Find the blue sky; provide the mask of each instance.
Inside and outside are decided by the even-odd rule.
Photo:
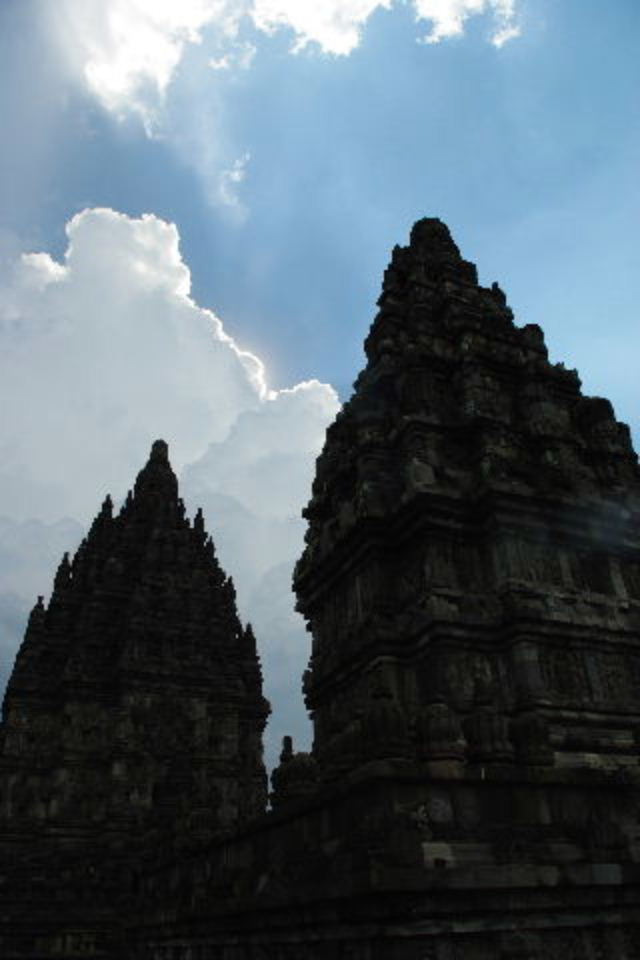
[[[586,392],[609,395],[619,416],[639,435],[637,368],[639,325],[640,6],[633,0],[604,4],[595,0],[317,0],[4,0],[0,5],[0,109],[5,137],[0,162],[0,325],[5,361],[3,408],[14,411],[1,432],[0,513],[7,513],[0,550],[0,613],[8,620],[0,684],[15,650],[21,617],[34,592],[46,592],[54,553],[80,531],[109,484],[119,496],[140,466],[155,431],[169,439],[185,484],[211,508],[210,528],[224,546],[222,559],[237,577],[246,614],[261,618],[274,692],[305,663],[307,640],[292,612],[286,584],[302,531],[298,516],[325,428],[338,407],[333,389],[344,400],[363,361],[362,347],[392,245],[406,242],[411,224],[425,214],[446,220],[464,256],[478,264],[481,282],[500,281],[520,322],[542,325],[554,360],[579,369]],[[252,522],[265,540],[260,562],[249,561]],[[272,479],[252,489],[243,478],[254,471]],[[278,582],[277,617],[264,604]],[[16,524],[32,523],[28,550]],[[71,230],[75,257],[64,262]],[[218,339],[215,351],[207,341],[209,325]],[[303,729],[295,706],[290,721]]]

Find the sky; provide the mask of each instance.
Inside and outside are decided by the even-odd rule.
[[[122,499],[157,437],[165,438],[190,512],[201,504],[224,568],[236,579],[241,617],[254,623],[273,712],[266,740],[270,763],[285,732],[303,749],[310,738],[299,686],[311,647],[289,587],[305,531],[301,516],[325,433],[364,363],[362,348],[392,246],[406,243],[412,223],[424,215],[446,221],[464,256],[477,264],[481,283],[500,282],[520,324],[537,323],[544,329],[552,360],[578,369],[586,394],[606,396],[639,438],[640,167],[640,5],[635,0],[213,0],[0,0],[0,439],[0,692],[8,676],[36,594],[47,594],[62,551],[75,548],[107,491]]]

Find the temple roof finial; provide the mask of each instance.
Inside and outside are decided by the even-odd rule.
[[[177,506],[178,495],[177,480],[169,462],[167,442],[159,438],[152,445],[148,461],[137,477],[134,489],[134,500],[138,501],[142,498],[147,502],[171,501]]]
[[[164,462],[168,463],[169,458],[168,455],[168,444],[162,439],[158,439],[154,441],[152,445],[149,459],[158,462]]]

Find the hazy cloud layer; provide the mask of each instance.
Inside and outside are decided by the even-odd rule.
[[[181,259],[177,227],[150,215],[134,219],[108,209],[90,209],[76,215],[67,226],[69,244],[63,263],[44,253],[25,254],[13,262],[0,289],[0,401],[11,413],[0,425],[0,501],[11,519],[0,522],[0,574],[5,592],[0,614],[11,637],[9,648],[18,644],[17,624],[38,593],[47,593],[55,564],[64,549],[73,549],[107,490],[120,499],[145,460],[153,438],[163,437],[169,442],[173,467],[184,474],[184,491],[190,510],[201,504],[225,566],[237,581],[243,618],[253,617],[264,657],[269,688],[284,680],[270,675],[270,668],[287,652],[286,683],[295,697],[308,643],[296,617],[289,585],[292,565],[302,546],[301,508],[308,497],[314,461],[339,404],[332,387],[312,381],[281,392],[269,390],[262,361],[238,347],[225,332],[220,319],[191,300],[189,270]],[[277,631],[259,598],[267,577],[275,610],[284,610]],[[4,641],[4,665],[11,652]]]

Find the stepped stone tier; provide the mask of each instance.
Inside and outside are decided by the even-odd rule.
[[[315,730],[312,750],[298,753],[286,736],[266,813],[260,740],[267,713],[253,636],[239,625],[231,586],[217,564],[199,514],[192,528],[185,519],[163,444],[157,444],[119,518],[107,502],[73,564],[63,560],[49,607],[35,606],[6,696],[1,749],[0,950],[7,958],[100,957],[104,960],[628,960],[640,960],[640,475],[627,426],[616,421],[609,401],[582,396],[576,372],[550,363],[539,326],[516,327],[500,287],[483,288],[439,219],[423,219],[414,226],[408,248],[395,247],[353,395],[329,429],[307,508],[308,534],[293,584],[312,637],[311,660],[302,685]]]

